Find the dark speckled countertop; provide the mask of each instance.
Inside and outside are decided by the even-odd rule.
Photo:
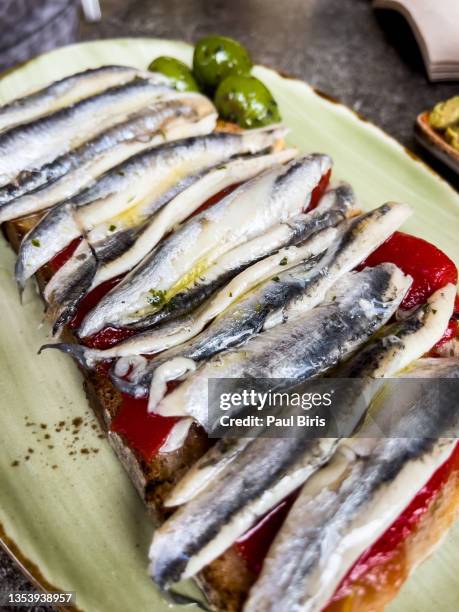
[[[237,38],[249,48],[256,62],[266,64],[304,80],[344,102],[382,128],[424,159],[458,189],[459,178],[425,153],[414,141],[412,127],[416,115],[441,100],[459,93],[459,82],[435,84],[429,83],[413,36],[402,18],[392,13],[373,11],[368,0],[102,0],[104,15],[102,22],[94,24],[82,23],[80,29],[81,40],[130,36],[146,36],[182,39],[192,42],[207,33],[220,33]],[[0,550],[0,585],[3,590],[29,590],[33,588]],[[45,608],[28,608],[37,611]]]

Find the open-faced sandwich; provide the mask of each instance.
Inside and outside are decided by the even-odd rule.
[[[0,108],[0,223],[17,256],[16,277],[20,290],[31,277],[36,277],[56,342],[46,345],[72,355],[81,368],[88,399],[157,527],[150,550],[150,575],[161,590],[180,603],[175,584],[185,578],[197,578],[212,609],[223,611],[299,610],[337,612],[380,610],[392,599],[412,570],[429,554],[453,522],[459,510],[458,401],[435,402],[429,381],[459,378],[457,268],[436,246],[398,230],[412,212],[408,204],[388,202],[362,213],[349,184],[332,182],[333,159],[323,153],[302,154],[286,146],[277,106],[267,88],[250,74],[251,62],[247,52],[231,39],[210,36],[196,45],[193,70],[171,58],[157,58],[147,72],[120,66],[104,66],[71,76]],[[345,395],[339,407],[348,414],[348,436],[229,437],[215,440],[208,408],[208,382],[217,379],[281,380],[286,390],[323,376],[359,380],[365,393]],[[373,435],[366,415],[370,407],[384,415],[396,402],[398,418],[390,437]],[[397,384],[406,379],[422,381],[408,394]]]

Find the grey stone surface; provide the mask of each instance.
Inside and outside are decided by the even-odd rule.
[[[219,33],[235,37],[249,48],[256,62],[265,64],[307,81],[355,109],[421,156],[458,189],[459,179],[419,148],[414,141],[412,129],[416,115],[441,100],[459,92],[459,83],[429,84],[415,41],[403,19],[394,14],[373,11],[368,0],[108,0],[102,0],[104,17],[102,22],[94,24],[81,23],[80,38],[86,40],[126,36],[149,36],[196,41],[201,35]],[[2,589],[23,590],[33,588],[0,550],[0,585]]]

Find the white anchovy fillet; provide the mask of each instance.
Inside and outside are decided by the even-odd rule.
[[[151,576],[161,588],[168,588],[172,583],[194,575],[228,548],[237,538],[243,534],[264,514],[293,491],[330,458],[335,443],[330,439],[308,440],[297,438],[287,438],[274,439],[260,438],[255,440],[250,440],[243,453],[221,470],[219,478],[179,509],[155,533],[149,552]],[[255,479],[253,469],[255,464],[257,468]]]
[[[352,270],[387,239],[391,234],[403,224],[412,213],[412,209],[405,204],[389,202],[349,222],[349,230],[337,244],[335,249],[329,253],[328,258],[323,267],[311,282],[307,291],[301,293],[293,300],[286,304],[285,308],[272,313],[266,320],[264,329],[268,329],[293,316],[299,315],[319,303],[325,293],[333,284],[336,280],[346,272]]]
[[[112,88],[80,101],[75,104],[39,118],[34,121],[17,126],[0,134],[0,185],[4,185],[12,181],[22,172],[37,169],[99,134],[110,127],[125,120],[128,115],[141,109],[162,95],[172,94],[172,90],[161,77],[153,76],[148,79],[137,79],[122,85]]]
[[[162,446],[159,449],[158,453],[171,453],[182,447],[188,435],[190,429],[193,424],[193,419],[189,418],[180,419],[173,427]]]
[[[140,328],[149,327],[192,311],[232,278],[259,260],[264,261],[256,268],[260,280],[268,274],[268,270],[272,269],[272,274],[289,268],[306,257],[310,256],[306,246],[306,252],[304,256],[301,248],[295,248],[295,245],[301,245],[313,234],[325,228],[336,226],[348,216],[355,214],[354,206],[355,198],[351,187],[345,183],[328,191],[314,210],[296,216],[283,223],[275,225],[265,233],[239,245],[221,256],[189,286],[176,294],[158,311],[140,322]],[[252,273],[256,269],[252,265]]]
[[[300,247],[292,247],[287,251],[264,259],[249,267],[236,277],[200,308],[185,317],[173,320],[151,330],[134,336],[110,349],[103,351],[82,348],[75,356],[89,367],[98,360],[139,354],[158,353],[187,341],[199,334],[209,322],[257,285],[296,266],[301,261],[321,252],[326,247],[332,232],[328,230]],[[327,291],[339,277],[351,270],[362,261],[400,226],[410,214],[410,209],[404,205],[396,203],[382,206],[353,220],[344,230],[341,238],[331,245],[327,254],[309,274],[300,294],[305,296],[302,310],[306,312],[306,298],[308,308],[312,308],[322,301]],[[284,307],[276,309],[282,315],[274,318],[279,324],[285,318],[282,314]],[[270,319],[269,311],[264,310],[265,322]],[[275,227],[272,232],[279,232],[279,228]],[[75,350],[70,347],[69,352],[74,354]]]
[[[57,203],[73,196],[94,181],[97,177],[136,153],[169,140],[173,140],[210,133],[214,129],[216,118],[215,109],[207,98],[196,93],[184,94],[177,94],[169,99],[155,101],[139,112],[129,116],[125,122],[110,128],[95,138],[29,174],[25,173],[11,185],[7,185],[0,189],[0,223],[5,221],[48,208]]]
[[[162,353],[158,360],[145,362],[145,367],[130,372],[128,380],[119,379],[124,376],[122,359],[117,364],[113,379],[118,386],[127,392],[137,396],[146,395],[150,387],[151,401],[155,393],[150,385],[151,377],[155,371],[155,383],[165,390],[167,382],[195,369],[194,359],[200,360],[240,342],[260,329],[269,311],[287,299],[289,295],[300,290],[312,275],[318,259],[337,237],[338,229],[330,228],[319,231],[301,245],[282,249],[272,257],[265,258],[259,265],[263,264],[256,279],[252,276],[254,284],[278,272],[279,276],[238,300],[238,292],[225,294],[229,301],[228,309],[208,328],[192,340]],[[78,344],[65,344],[47,345],[47,348],[56,348],[72,354],[85,367],[91,368],[98,361],[115,357],[127,357],[127,364],[131,355],[149,353],[155,344],[155,330],[138,334],[131,340],[119,343],[113,348],[104,350],[90,349]],[[324,226],[346,215],[347,204],[337,217],[321,214],[319,210],[309,214],[296,217],[289,224],[277,226],[260,237],[243,245],[252,252],[251,243],[257,242],[262,249],[271,249],[278,239],[284,242],[300,235],[305,237]],[[302,262],[295,273],[289,274],[288,270],[295,267],[298,262]],[[80,265],[82,275],[88,264],[81,260]],[[79,276],[75,275],[75,285],[80,285]],[[164,336],[164,324],[159,335]],[[77,249],[75,257],[82,257]],[[72,264],[70,259],[64,268]],[[73,270],[69,268],[69,274],[74,274]],[[187,357],[181,360],[180,355]]]
[[[318,254],[329,245],[329,240],[333,235],[332,230],[326,230],[299,247],[293,247],[260,261],[249,267],[230,281],[227,285],[191,314],[171,321],[132,337],[107,350],[88,349],[80,345],[55,345],[59,349],[70,353],[86,367],[91,367],[100,360],[139,354],[155,354],[187,342],[201,332],[209,322],[227,309],[247,292],[266,280],[282,274],[304,260]],[[396,230],[410,214],[410,209],[404,204],[386,204],[351,221],[342,231],[342,237],[331,245],[328,252],[311,271],[299,268],[303,284],[296,284],[304,296],[303,311],[320,303],[331,285],[341,276],[355,267]],[[270,317],[271,305],[263,284],[260,288],[260,299],[264,299],[266,308],[259,309],[257,320],[263,317],[263,326]],[[142,382],[141,370],[132,382],[136,385],[135,394],[147,395],[150,383],[150,376]],[[292,291],[287,294],[284,303],[278,304],[276,311],[281,314],[273,319],[280,324],[286,317],[282,314],[289,302],[299,292]],[[281,225],[274,227],[262,237],[280,233],[284,236],[285,228]],[[316,214],[320,215],[320,208],[309,216],[314,220]],[[121,385],[127,389],[129,381],[122,381]],[[287,277],[286,282],[294,289]],[[115,376],[115,384],[119,382]],[[154,361],[151,370],[155,367]]]
[[[129,187],[124,192],[121,198],[100,198],[91,205],[78,206],[77,215],[79,221],[86,229],[94,231],[94,240],[99,239],[104,235],[104,224],[111,224],[118,221],[123,226],[133,225],[136,221],[143,198],[145,202],[170,182],[176,182],[184,177],[194,176],[182,186],[181,190],[200,179],[204,173],[216,166],[224,165],[231,157],[243,154],[255,154],[265,149],[270,150],[281,137],[285,136],[286,130],[283,126],[268,126],[268,127],[236,133],[217,132],[196,138],[191,138],[166,144],[159,148],[140,154],[125,162],[121,169],[128,174],[131,170],[131,160],[133,169],[138,175],[136,181],[129,181]],[[153,178],[158,182],[159,186],[151,187]],[[152,176],[153,168],[159,176]]]
[[[330,170],[331,162],[329,156],[314,154],[294,161],[286,166],[280,165],[245,183],[213,206],[189,220],[138,266],[87,315],[79,331],[80,336],[87,336],[108,325],[120,326],[136,322],[159,309],[158,300],[163,296],[170,298],[201,275],[216,259],[231,249],[265,232],[274,225],[290,218],[307,208],[312,192],[324,174]]]
[[[305,484],[274,541],[264,561],[262,572],[252,589],[244,607],[245,612],[272,612],[280,609],[295,612],[318,612],[325,607],[343,578],[362,553],[383,534],[435,472],[449,458],[458,441],[451,437],[451,431],[458,431],[459,421],[458,404],[448,391],[438,402],[437,391],[429,380],[422,380],[413,392],[413,386],[406,392],[402,382],[394,379],[387,384],[384,398],[378,405],[378,413],[392,412],[394,405],[401,416],[392,430],[390,438],[365,439],[366,429],[362,430],[359,438],[343,442],[335,457],[324,469],[318,472]],[[402,377],[437,378],[459,378],[459,360],[420,360],[410,373],[401,373]]]
[[[361,394],[365,391],[367,397],[371,398],[385,381],[370,380],[368,378],[393,376],[396,371],[404,367],[414,359],[421,357],[438,339],[443,332],[453,307],[454,297],[454,289],[451,284],[446,290],[449,295],[449,300],[445,300],[445,290],[439,290],[430,298],[426,306],[422,306],[407,319],[399,324],[386,327],[382,336],[378,334],[375,339],[341,367],[336,375],[342,378],[354,378],[363,379],[361,385]],[[171,507],[186,503],[217,478],[223,469],[243,452],[250,441],[247,437],[240,439],[222,439],[203,456],[174,488],[165,505]],[[367,406],[346,394],[339,406],[342,420],[347,414],[348,431],[353,432]],[[444,325],[442,332],[438,324],[441,320]],[[420,372],[422,377],[422,369],[418,368],[411,373]],[[396,345],[393,340],[396,336],[398,340]],[[256,469],[255,462],[252,467]],[[432,321],[437,318],[437,322]]]
[[[82,99],[96,94],[111,87],[123,84],[138,76],[146,74],[133,68],[122,66],[109,65],[83,71],[63,78],[35,91],[14,100],[0,107],[0,131],[10,128],[20,123],[28,122],[40,116],[54,112],[62,108],[73,104]]]
[[[184,504],[194,497],[200,492],[221,473],[224,468],[240,455],[249,444],[252,439],[248,437],[242,438],[222,438],[212,447],[186,472],[184,477],[179,481],[165,501],[165,507],[174,507]]]
[[[451,284],[434,293],[428,300],[426,304],[421,306],[406,319],[399,323],[386,326],[366,345],[340,367],[334,375],[340,379],[347,378],[362,379],[359,396],[371,398],[384,383],[383,377],[391,377],[414,361],[422,357],[443,335],[454,307],[455,287]],[[244,449],[248,442],[247,438],[236,439],[221,439],[191,468],[174,488],[166,501],[165,506],[176,506],[187,502],[217,476],[226,464],[235,459]],[[339,404],[342,424],[351,432],[361,419],[361,409],[366,410],[366,405],[356,402],[354,394],[347,393]],[[143,362],[139,370],[140,375],[147,363]]]
[[[132,268],[155,247],[161,238],[187,217],[206,200],[228,186],[248,179],[274,164],[289,161],[295,154],[295,150],[290,149],[266,155],[241,156],[227,161],[223,167],[212,168],[171,200],[138,232],[125,234],[134,241],[132,246],[115,232],[114,236],[97,241],[98,228],[86,235],[86,239],[93,248],[86,251],[93,260],[93,275],[86,275],[82,283],[82,270],[77,272],[78,261],[72,261],[79,257],[77,253],[56,273],[46,287],[45,298],[48,303],[51,316],[55,321],[54,331],[68,320],[75,310],[85,293],[102,282],[124,273]],[[87,267],[87,263],[79,260],[81,268]],[[112,240],[116,241],[113,250]],[[75,276],[76,271],[79,277]]]
[[[443,336],[453,312],[456,293],[456,287],[451,283],[433,293],[424,304],[415,309],[409,316],[400,321],[387,326],[384,330],[384,334],[372,341],[355,356],[351,361],[340,368],[339,377],[367,376],[367,371],[371,371],[371,376],[375,378],[390,376],[403,369],[429,351]]]
[[[133,246],[121,257],[101,267],[93,281],[92,287],[132,269],[159,241],[166,233],[190,216],[205,201],[222,190],[232,185],[249,179],[276,163],[284,163],[291,160],[295,155],[296,149],[286,149],[274,153],[249,157],[238,158],[228,161],[224,167],[213,168],[198,181],[176,196],[154,219],[150,225],[139,237]]]
[[[205,360],[222,351],[239,345],[260,331],[270,311],[280,307],[292,296],[303,290],[313,275],[327,249],[336,237],[337,231],[334,227],[320,232],[309,240],[304,246],[297,248],[303,252],[304,261],[290,270],[284,272],[281,265],[277,276],[263,283],[232,304],[205,329],[191,340],[165,351],[145,364],[144,369],[128,375],[127,379],[118,379],[113,375],[114,383],[122,390],[135,396],[149,395],[149,410],[153,411],[167,389],[167,381],[183,379],[184,375],[195,370],[199,362]],[[278,262],[285,257],[281,251]]]
[[[99,361],[116,357],[124,358],[117,361],[113,377],[114,383],[127,392],[138,396],[147,395],[150,388],[151,377],[155,371],[155,383],[161,379],[160,387],[165,389],[167,381],[180,377],[187,371],[193,371],[197,365],[192,359],[201,359],[227,347],[232,342],[239,342],[261,327],[274,299],[283,301],[290,285],[292,291],[298,290],[312,274],[317,259],[336,238],[337,232],[336,228],[329,228],[319,232],[297,249],[298,261],[304,261],[295,274],[290,275],[282,265],[270,272],[282,272],[278,279],[266,283],[231,306],[207,329],[190,341],[162,353],[158,360],[144,361],[144,366],[131,371],[127,380],[120,378],[126,375],[125,364],[129,364],[133,355],[148,354],[153,332],[144,332],[109,349],[101,350],[87,348],[76,343],[47,345],[46,348],[55,348],[68,353],[76,358],[84,367],[91,368]],[[84,274],[84,259],[77,268]],[[162,364],[164,376],[155,369]],[[277,256],[276,264],[283,259],[283,253]],[[79,258],[81,246],[75,253]],[[264,298],[266,305],[262,307],[261,303]],[[282,280],[285,275],[285,291]],[[290,248],[288,254],[293,255]]]
[[[199,179],[202,172],[234,155],[269,147],[277,138],[280,130],[273,128],[237,134],[219,132],[172,142],[146,150],[130,158],[101,176],[95,184],[71,199],[51,209],[33,229],[24,237],[19,250],[16,266],[16,279],[20,287],[24,286],[26,280],[69,243],[96,224],[105,222],[98,230],[113,237],[126,229],[130,241],[136,229],[178,193]],[[120,248],[119,234],[111,243],[113,247]]]
[[[209,380],[221,378],[270,378],[285,379],[290,386],[319,375],[337,364],[347,355],[358,348],[378,329],[385,323],[396,310],[411,284],[411,277],[405,275],[395,265],[387,263],[358,272],[348,273],[339,280],[328,293],[324,302],[312,310],[288,321],[283,325],[258,334],[251,338],[239,348],[228,350],[218,354],[203,364],[178,387],[162,399],[154,411],[163,416],[192,416],[205,428],[212,428],[209,422],[207,384]]]

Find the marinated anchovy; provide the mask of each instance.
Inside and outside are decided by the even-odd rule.
[[[355,202],[354,193],[349,185],[343,184],[335,189],[329,190],[321,200],[317,208],[308,213],[303,213],[289,220],[285,223],[275,226],[268,232],[229,251],[222,256],[189,287],[175,295],[161,310],[140,322],[142,328],[189,313],[203,302],[212,294],[227,283],[234,277],[255,262],[277,252],[279,249],[300,244],[309,238],[312,234],[328,227],[332,227],[337,225],[352,213],[352,208]],[[286,257],[285,266],[293,260],[293,254],[287,250],[281,254],[280,260]],[[135,324],[130,327],[136,328]]]
[[[133,68],[122,66],[109,65],[87,70],[65,77],[29,94],[14,100],[0,107],[0,131],[10,128],[18,124],[28,122],[40,116],[54,112],[66,106],[72,105],[82,99],[96,94],[111,87],[123,84],[138,76],[146,74]]]
[[[227,378],[284,379],[290,386],[320,374],[334,366],[360,346],[389,319],[396,310],[411,284],[411,277],[407,277],[395,265],[387,263],[355,273],[348,273],[337,282],[328,293],[323,303],[312,310],[281,325],[252,337],[238,349],[231,349],[216,355],[201,366],[180,385],[160,401],[154,411],[164,416],[192,416],[205,428],[210,426],[207,403],[207,383],[210,379]],[[276,383],[276,388],[282,388],[282,381]]]
[[[121,123],[128,115],[141,109],[162,95],[175,95],[167,85],[167,80],[155,76],[155,80],[136,79],[118,87],[113,87],[70,106],[26,124],[19,125],[0,134],[0,186],[12,182],[20,173],[36,170],[82,144],[112,126]]]
[[[88,270],[87,261],[83,261],[79,253],[75,252],[68,262],[52,277],[45,290],[45,298],[48,304],[49,319],[54,320],[53,332],[55,332],[72,317],[84,295],[103,281],[122,274],[135,266],[146,254],[154,248],[162,237],[208,199],[229,185],[247,180],[275,163],[287,161],[294,157],[294,149],[266,155],[246,155],[229,160],[224,167],[213,168],[167,203],[145,226],[130,228],[121,232],[114,232],[105,239],[94,242],[89,249],[93,233],[86,235],[87,247],[84,252],[93,260],[92,275],[85,275],[83,283],[78,267]]]
[[[367,433],[363,430],[360,437],[344,442],[332,461],[306,483],[264,560],[262,572],[250,593],[244,608],[247,612],[265,612],[279,610],[318,612],[324,608],[343,578],[358,558],[391,525],[435,471],[450,455],[458,441],[450,436],[459,426],[459,410],[454,392],[444,391],[439,402],[436,387],[427,378],[459,378],[459,360],[420,360],[404,377],[418,377],[422,379],[416,387],[410,386],[409,391],[395,379],[386,383],[382,401],[378,403],[378,413],[390,412],[395,404],[400,416],[388,438],[363,439]]]
[[[167,507],[173,507],[182,505],[194,497],[221,473],[223,469],[239,456],[250,443],[252,439],[248,437],[242,438],[221,438],[188,470],[166,499],[164,505]]]
[[[178,292],[192,283],[222,255],[233,248],[265,232],[271,227],[307,209],[313,189],[317,186],[321,178],[331,169],[331,159],[324,155],[314,154],[291,162],[286,166],[277,166],[244,184],[213,206],[189,220],[138,266],[87,315],[79,331],[80,336],[87,336],[109,325],[117,326],[135,323],[157,311]]]
[[[167,232],[176,227],[199,209],[201,205],[228,187],[241,183],[252,178],[268,168],[278,163],[286,163],[296,156],[296,149],[284,149],[279,151],[265,154],[246,155],[229,160],[226,164],[212,168],[195,183],[179,194],[164,207],[141,234],[131,249],[124,253],[123,257],[107,263],[100,267],[93,283],[93,287],[107,280],[133,269],[156,245]]]
[[[186,342],[201,332],[207,324],[256,286],[271,278],[275,281],[288,270],[312,255],[310,242],[306,241],[303,246],[290,247],[251,266],[237,276],[206,303],[188,315],[168,322],[121,342],[111,349],[103,350],[89,349],[73,345],[57,347],[72,354],[88,368],[100,360],[139,354],[158,353]],[[411,212],[407,206],[393,203],[384,205],[351,221],[339,232],[341,237],[333,243],[314,269],[301,272],[301,282],[291,283],[282,303],[277,302],[279,308],[273,308],[265,301],[264,307],[256,307],[259,311],[257,319],[263,318],[263,326],[267,327],[267,322],[280,323],[288,318],[288,305],[299,297],[303,297],[302,312],[312,308],[322,301],[327,291],[334,282],[361,262],[402,224]],[[148,394],[147,382],[154,367],[154,363],[142,384],[140,371],[131,392],[141,395]],[[319,254],[321,241],[329,238],[330,230],[312,243],[315,254]],[[266,300],[270,292],[264,293],[265,285],[261,285],[260,294]],[[245,332],[249,333],[250,321],[248,317]],[[284,231],[279,227],[274,227],[272,232]],[[129,381],[120,383],[125,388]],[[188,361],[190,368],[195,366]],[[243,330],[241,321],[239,329]]]
[[[314,237],[302,249],[306,260],[290,270],[280,273],[273,279],[269,279],[231,305],[205,329],[191,340],[165,351],[145,364],[145,368],[131,372],[128,378],[118,378],[115,371],[113,378],[116,385],[125,392],[138,397],[150,395],[149,409],[153,410],[155,405],[163,396],[167,389],[167,382],[183,377],[187,372],[195,370],[199,362],[208,359],[226,349],[239,345],[261,331],[267,317],[270,312],[283,306],[285,302],[304,289],[313,275],[331,242],[336,238],[336,231],[325,230]]]
[[[408,316],[402,320],[386,326],[383,331],[348,362],[339,369],[339,376],[345,378],[370,376],[374,378],[390,376],[405,368],[413,361],[420,358],[432,348],[443,336],[453,313],[456,290],[455,285],[449,284],[430,295],[427,301]]]
[[[221,470],[219,477],[186,504],[182,506],[155,532],[149,554],[151,575],[160,588],[167,588],[181,579],[193,576],[232,545],[236,539],[247,531],[258,519],[298,487],[331,457],[335,444],[333,440],[325,438],[313,440],[298,437],[273,439],[261,438],[250,440],[243,453]]]
[[[323,267],[318,272],[315,278],[311,280],[307,290],[299,294],[282,309],[272,313],[267,319],[264,328],[268,329],[291,317],[296,316],[308,310],[320,301],[320,297],[331,287],[336,280],[346,272],[352,270],[401,226],[412,213],[411,208],[404,204],[392,202],[383,205],[350,221],[348,230],[336,245],[335,249],[331,250]]]
[[[239,153],[256,151],[272,145],[279,132],[275,129],[238,134],[217,133],[180,140],[149,149],[130,158],[104,174],[95,184],[71,199],[53,208],[23,239],[18,255],[16,270],[16,279],[20,287],[24,286],[25,281],[71,241],[97,225],[97,233],[92,235],[93,240],[99,239],[140,226],[178,193],[197,181],[205,170]],[[58,226],[62,231],[56,233]]]
[[[424,355],[443,335],[454,307],[455,287],[451,284],[434,293],[427,302],[408,317],[399,323],[387,325],[367,344],[332,374],[339,378],[359,379],[359,393],[349,391],[349,387],[337,389],[334,414],[339,419],[340,429],[345,436],[351,433],[359,423],[367,408],[366,398],[371,398],[385,382],[384,378],[393,376]],[[166,502],[166,506],[176,506],[185,503],[212,481],[229,462],[234,460],[244,449],[248,442],[247,438],[233,440],[225,438],[220,440],[186,473],[184,477],[174,488]],[[145,370],[145,363],[141,363],[141,370]]]
[[[173,140],[211,132],[215,125],[216,116],[213,106],[207,98],[198,94],[177,94],[175,98],[153,102],[144,109],[128,117],[126,121],[107,130],[100,135],[38,169],[28,173],[24,171],[13,183],[0,188],[0,222],[42,210],[71,197],[87,186],[100,175],[129,157],[149,147],[161,144],[166,140]]]

